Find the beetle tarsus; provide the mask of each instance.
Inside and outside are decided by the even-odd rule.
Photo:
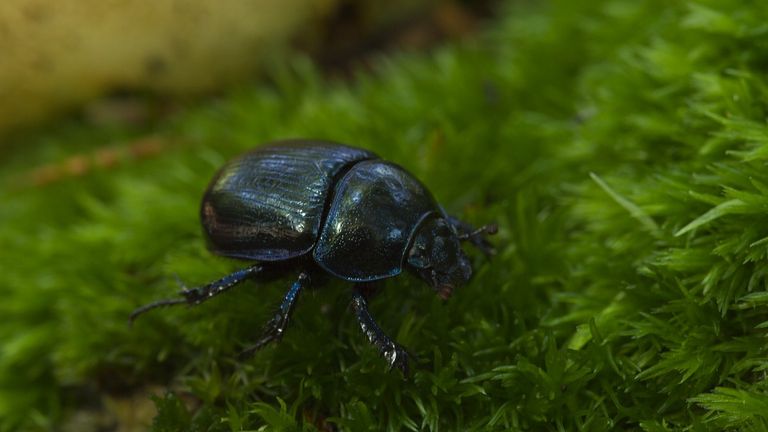
[[[410,354],[401,346],[394,343],[382,350],[382,355],[386,360],[388,364],[388,370],[395,368],[399,369],[405,377],[410,375],[409,360]]]
[[[215,281],[200,287],[192,288],[185,288],[183,282],[179,282],[183,289],[178,293],[184,298],[159,300],[135,309],[129,316],[129,326],[139,316],[148,311],[157,308],[180,304],[197,305],[241,283],[248,278],[262,271],[263,267],[260,265],[254,265],[244,269],[238,270]]]
[[[245,358],[249,357],[266,345],[273,341],[280,340],[286,329],[299,294],[301,290],[309,286],[311,280],[308,273],[302,272],[286,294],[274,316],[267,323],[264,328],[261,338],[253,345],[241,352],[240,357]]]
[[[143,306],[136,309],[130,314],[128,320],[129,326],[132,325],[136,318],[140,315],[150,310],[158,308],[187,303],[186,299],[162,299]]]
[[[393,341],[390,337],[385,334],[372,317],[368,309],[367,301],[364,294],[366,284],[357,284],[353,292],[352,306],[361,328],[370,343],[376,347],[387,362],[389,369],[396,368],[400,370],[404,376],[409,376],[409,356],[405,349]]]

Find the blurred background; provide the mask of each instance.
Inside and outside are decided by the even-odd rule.
[[[331,76],[347,76],[368,65],[367,59],[393,49],[419,51],[451,39],[461,38],[476,30],[494,11],[493,1],[415,0],[374,1],[370,0],[224,0],[214,3],[194,0],[120,1],[79,0],[64,3],[35,0],[6,0],[0,6],[0,138],[16,130],[31,127],[59,115],[80,115],[93,122],[136,122],[147,121],[174,109],[176,101],[211,95],[265,76],[275,64],[298,53],[308,56]]]

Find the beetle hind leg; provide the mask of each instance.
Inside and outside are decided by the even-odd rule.
[[[299,293],[312,282],[308,273],[302,272],[285,295],[279,308],[265,326],[263,332],[262,337],[253,345],[244,350],[241,354],[241,358],[246,358],[251,356],[257,351],[269,343],[281,339],[290,319],[292,311],[298,298]]]
[[[406,377],[409,373],[408,354],[405,349],[396,343],[388,336],[383,331],[374,320],[369,311],[367,301],[364,293],[366,289],[366,284],[357,284],[353,292],[352,306],[362,331],[372,345],[378,349],[389,365],[389,370],[396,366]]]
[[[255,265],[250,267],[236,271],[217,280],[202,286],[193,288],[184,288],[179,293],[183,298],[159,300],[135,309],[129,316],[129,324],[132,324],[137,317],[150,310],[158,308],[180,304],[197,305],[217,295],[222,293],[239,284],[248,278],[265,270],[261,265]]]

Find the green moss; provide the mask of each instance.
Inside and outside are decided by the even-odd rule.
[[[332,423],[345,430],[613,430],[768,430],[768,332],[768,140],[767,5],[745,1],[639,2],[628,0],[554,0],[536,7],[507,7],[490,35],[425,56],[381,59],[374,74],[362,74],[351,84],[327,82],[301,60],[275,71],[273,85],[241,89],[145,130],[72,123],[15,139],[1,165],[6,185],[33,166],[60,161],[75,152],[96,152],[97,146],[155,134],[169,144],[155,158],[127,159],[118,167],[93,166],[86,175],[39,187],[3,187],[0,214],[0,317],[0,424],[4,430],[61,428],[85,413],[108,411],[126,397],[147,399],[159,390],[154,430],[321,429]],[[475,223],[499,222],[498,254],[491,263],[475,255],[476,278],[444,304],[412,277],[397,278],[371,304],[382,326],[419,356],[411,381],[390,372],[355,327],[345,284],[332,283],[303,295],[285,339],[244,363],[236,358],[242,346],[253,340],[290,281],[248,285],[198,308],[155,311],[128,328],[125,318],[135,306],[176,291],[174,274],[191,284],[212,280],[241,264],[211,256],[204,248],[196,216],[199,198],[211,174],[227,158],[268,139],[299,136],[328,138],[369,148],[415,172],[449,210]]]

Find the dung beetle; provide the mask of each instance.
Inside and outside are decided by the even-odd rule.
[[[212,180],[203,197],[200,214],[209,249],[217,255],[253,261],[257,263],[205,285],[180,291],[181,298],[161,300],[140,307],[131,313],[129,321],[154,308],[179,304],[197,305],[255,276],[267,276],[277,269],[295,270],[299,275],[288,291],[274,316],[266,324],[262,337],[243,354],[251,354],[268,343],[281,338],[300,292],[309,286],[313,275],[325,273],[354,284],[351,304],[362,331],[392,367],[408,372],[408,353],[382,331],[368,311],[367,299],[375,282],[399,275],[404,267],[416,273],[445,300],[456,287],[466,283],[472,275],[472,266],[460,246],[460,241],[469,241],[489,256],[494,251],[485,236],[496,232],[496,225],[489,225],[477,229],[447,214],[422,183],[398,165],[382,160],[373,152],[331,142],[312,140],[291,140],[271,143],[236,157],[221,168]]]

